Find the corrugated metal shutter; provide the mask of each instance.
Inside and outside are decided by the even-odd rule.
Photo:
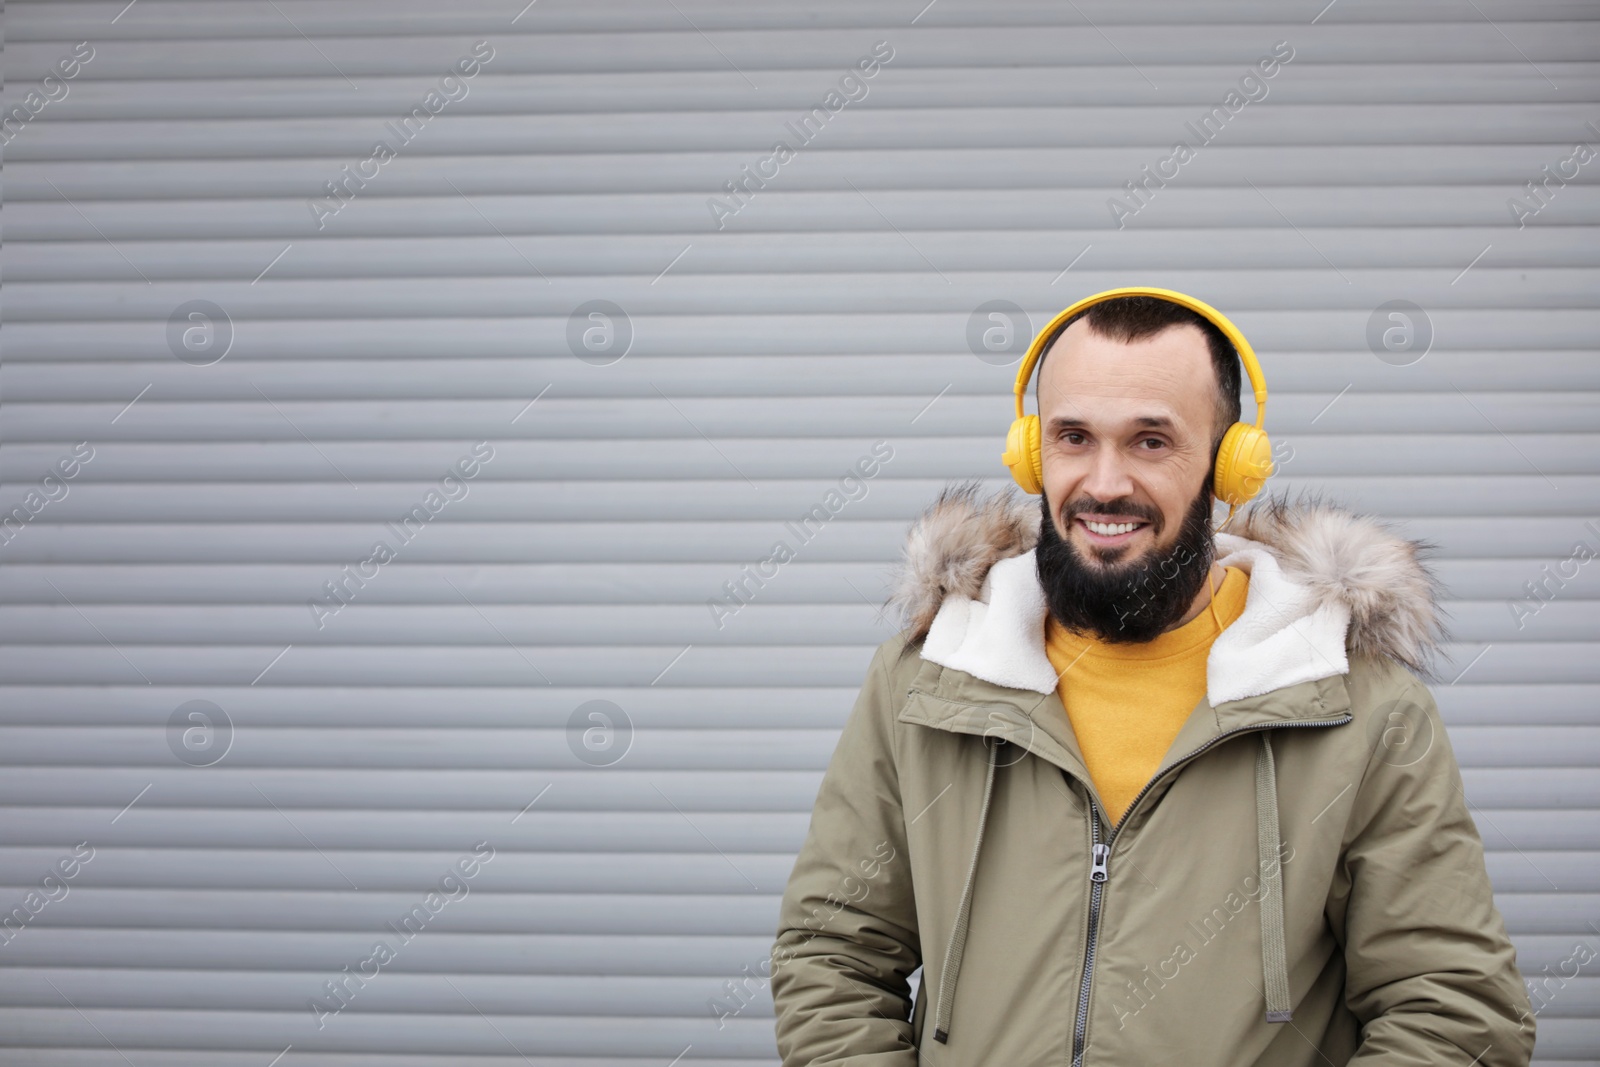
[[[9,5],[3,446],[0,532],[0,860],[6,908],[43,899],[0,943],[0,1065],[84,1065],[336,1065],[773,1063],[769,996],[757,979],[816,786],[874,645],[893,630],[876,611],[905,522],[949,479],[999,476],[1013,355],[967,349],[975,309],[1012,300],[1035,325],[1076,297],[1118,284],[1161,284],[1200,295],[1233,315],[1263,354],[1284,481],[1325,489],[1439,542],[1455,626],[1455,683],[1438,688],[1527,977],[1555,976],[1538,1019],[1540,1062],[1600,1059],[1600,980],[1568,972],[1576,945],[1600,945],[1600,616],[1575,544],[1599,549],[1597,163],[1562,163],[1600,140],[1600,30],[1592,2],[1014,3],[404,2],[115,0]],[[1294,57],[1119,228],[1108,204],[1235,86],[1281,40]],[[754,566],[880,440],[893,455],[777,575]],[[1424,308],[1432,349],[1368,350],[1396,299]],[[793,159],[761,162],[806,114],[819,129]],[[893,54],[868,80],[841,81],[881,40]],[[309,1007],[338,979],[349,1007],[318,1017]],[[1578,174],[1531,199],[1546,166]],[[1549,591],[1535,614],[1512,608],[1540,580]],[[776,175],[732,199],[746,166]],[[732,581],[752,602],[713,611]]]

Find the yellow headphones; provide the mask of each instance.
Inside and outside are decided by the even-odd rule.
[[[1019,486],[1031,495],[1043,493],[1040,417],[1024,414],[1024,395],[1037,363],[1058,328],[1072,316],[1096,304],[1124,296],[1149,296],[1173,302],[1196,312],[1218,327],[1234,346],[1252,383],[1256,406],[1255,424],[1236,422],[1227,431],[1218,450],[1213,476],[1213,495],[1230,505],[1230,511],[1254,497],[1273,472],[1270,441],[1262,426],[1268,393],[1261,369],[1249,342],[1225,316],[1204,302],[1177,291],[1150,287],[1130,287],[1107,290],[1078,301],[1056,315],[1034,338],[1019,369],[1014,388],[1016,417],[1007,434],[1006,451],[1001,457]]]

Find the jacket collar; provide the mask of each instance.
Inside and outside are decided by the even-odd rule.
[[[909,687],[909,698],[897,716],[898,721],[1003,740],[1069,771],[1092,787],[1092,780],[1057,691],[1041,693],[1000,685],[925,658]],[[1215,704],[1203,695],[1171,744],[1157,774],[1225,735],[1258,728],[1330,725],[1350,720],[1352,703],[1343,676],[1331,675],[1278,688],[1270,692]]]
[[[1441,584],[1422,560],[1431,543],[1404,539],[1375,520],[1313,496],[1290,503],[1284,496],[1270,495],[1240,510],[1231,533],[1216,534],[1218,562],[1250,573],[1244,613],[1214,641],[1207,663],[1207,703],[1211,709],[1347,673],[1349,652],[1386,656],[1427,678],[1446,634],[1438,604]],[[948,487],[911,526],[891,599],[909,618],[910,640],[922,640],[921,658],[1000,687],[1050,696],[1056,693],[1057,676],[1044,651],[1045,600],[1036,576],[1034,552],[1041,516],[1038,502],[1008,488],[981,500],[977,482]]]

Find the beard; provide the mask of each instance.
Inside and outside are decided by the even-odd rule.
[[[1141,643],[1150,641],[1173,626],[1189,610],[1205,583],[1214,559],[1215,546],[1210,527],[1212,500],[1210,480],[1205,478],[1200,492],[1186,512],[1173,545],[1165,549],[1154,547],[1131,559],[1121,559],[1130,549],[1121,546],[1103,553],[1091,547],[1096,559],[1086,560],[1072,541],[1060,538],[1052,518],[1048,497],[1041,497],[1042,521],[1036,553],[1037,572],[1051,615],[1063,626],[1076,633],[1091,635],[1107,643]],[[1082,512],[1135,515],[1151,523],[1152,537],[1160,539],[1160,516],[1144,508],[1083,498],[1062,509],[1064,518]]]

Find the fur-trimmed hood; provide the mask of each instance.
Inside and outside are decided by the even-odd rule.
[[[1212,702],[1266,690],[1260,688],[1347,670],[1346,651],[1388,657],[1428,680],[1448,631],[1442,620],[1441,584],[1423,559],[1436,545],[1399,536],[1381,521],[1304,492],[1292,504],[1285,494],[1270,494],[1239,510],[1228,532],[1216,534],[1217,561],[1252,574],[1245,614],[1217,639],[1210,666],[1231,667],[1229,680],[1211,679]],[[1043,594],[1038,585],[1033,556],[1041,520],[1040,502],[1009,487],[984,498],[976,481],[950,486],[910,525],[889,601],[903,612],[912,641],[925,641],[923,656],[1000,683],[1049,692],[1054,674],[1042,651]],[[1292,629],[1316,657],[1284,637]]]

